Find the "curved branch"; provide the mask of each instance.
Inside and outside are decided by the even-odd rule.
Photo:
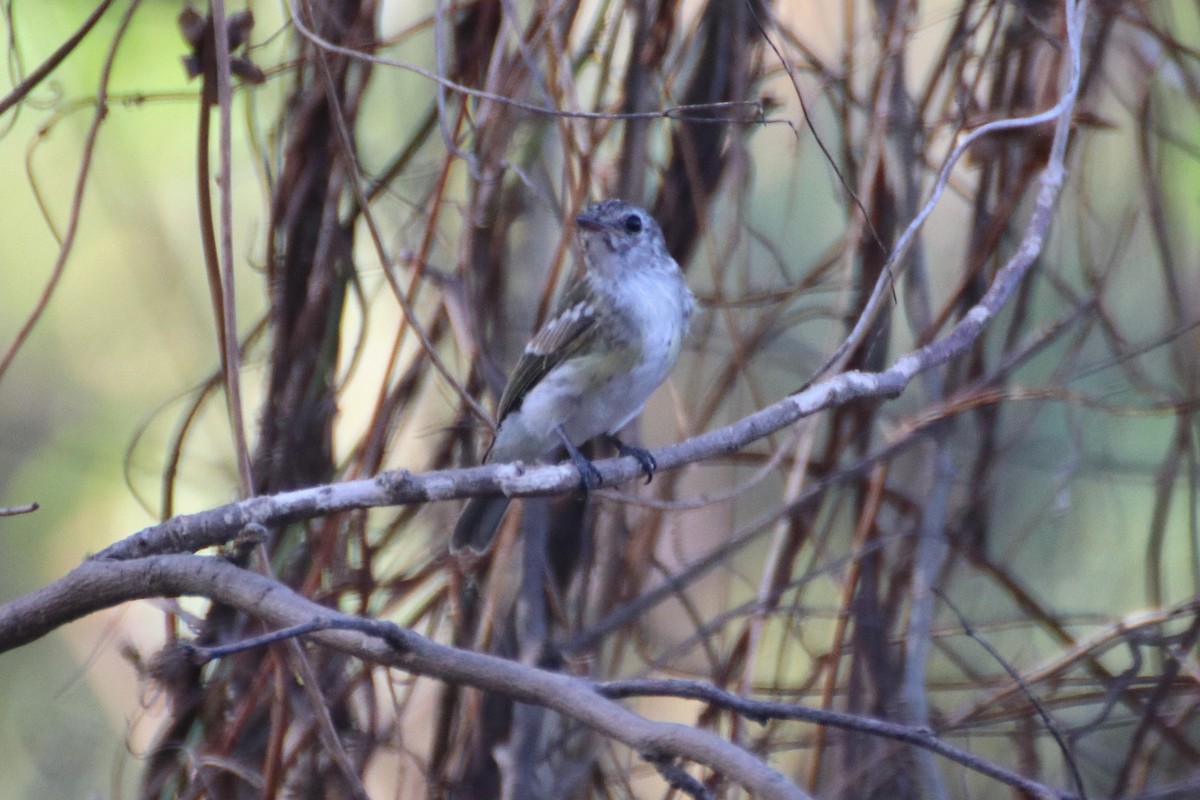
[[[124,601],[160,596],[199,595],[233,607],[272,626],[285,627],[321,620],[332,626],[307,635],[312,641],[371,662],[388,665],[411,673],[504,694],[520,702],[535,704],[564,714],[652,759],[670,755],[702,764],[744,787],[752,796],[774,800],[804,800],[807,795],[755,755],[703,729],[649,720],[600,695],[591,682],[564,674],[541,670],[501,658],[442,645],[395,624],[344,615],[312,602],[272,579],[239,568],[219,558],[190,555],[163,555],[132,561],[88,561],[52,584],[0,608],[0,653],[25,644],[72,620]]]

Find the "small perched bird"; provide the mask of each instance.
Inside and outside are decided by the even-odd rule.
[[[485,462],[542,461],[564,447],[578,469],[585,490],[600,483],[600,475],[577,447],[602,434],[623,454],[636,458],[650,479],[657,464],[647,451],[624,444],[615,435],[642,410],[647,399],[667,376],[678,356],[696,303],[676,262],[667,252],[661,228],[645,210],[621,200],[611,199],[589,206],[576,218],[586,266],[584,277],[564,292],[550,318],[526,346],[504,390],[498,409],[498,428]],[[489,548],[510,500],[502,497],[474,497],[465,506],[451,538],[451,551],[465,548],[482,553]]]

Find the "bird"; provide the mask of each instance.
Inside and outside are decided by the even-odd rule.
[[[579,471],[583,490],[594,488],[602,481],[598,472],[578,448],[588,441],[603,436],[623,455],[635,457],[650,481],[657,464],[649,451],[623,443],[616,434],[641,413],[648,398],[666,378],[677,360],[696,302],[675,259],[668,253],[661,227],[647,211],[621,199],[609,199],[587,206],[575,219],[583,256],[583,276],[563,292],[550,316],[525,347],[505,387],[498,406],[496,431],[484,463],[545,461],[564,448]],[[450,550],[484,553],[489,549],[511,499],[504,496],[471,497],[462,511],[451,537]]]

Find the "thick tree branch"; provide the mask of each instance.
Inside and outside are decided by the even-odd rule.
[[[496,692],[560,712],[650,758],[677,757],[705,765],[745,788],[753,797],[783,800],[803,800],[807,795],[751,753],[707,731],[678,724],[651,721],[598,694],[590,682],[560,673],[545,671],[497,657],[442,645],[394,624],[344,615],[309,601],[277,581],[236,567],[220,558],[188,555],[163,555],[131,561],[91,560],[51,585],[0,608],[0,652],[13,649],[93,611],[130,600],[162,596],[199,595],[233,607],[274,627],[287,627],[324,619],[342,627],[316,631],[307,639],[374,663],[384,664],[415,674]]]

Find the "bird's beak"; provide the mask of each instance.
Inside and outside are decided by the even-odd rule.
[[[602,231],[606,228],[597,217],[584,213],[576,217],[577,225],[585,230],[598,232]]]

